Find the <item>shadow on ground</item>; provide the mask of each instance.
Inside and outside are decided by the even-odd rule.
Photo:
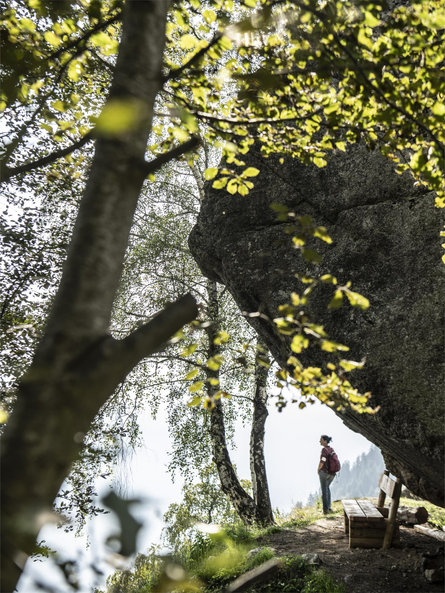
[[[408,527],[400,527],[400,547],[386,550],[376,549],[349,549],[347,537],[343,529],[343,517],[323,518],[308,526],[294,529],[289,529],[262,537],[258,542],[263,546],[270,546],[280,555],[319,554],[321,568],[336,580],[345,583],[346,593],[444,593],[444,583],[429,583],[425,578],[423,568],[425,556],[436,554],[443,555],[444,544],[426,535],[420,534]]]

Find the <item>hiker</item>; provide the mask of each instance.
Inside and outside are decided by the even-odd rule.
[[[329,457],[335,452],[329,444],[333,438],[323,434],[320,438],[320,443],[323,447],[321,452],[320,461],[318,467],[318,473],[320,481],[322,497],[323,511],[325,515],[333,512],[331,508],[331,499],[330,486],[335,476],[335,472],[330,474],[329,467]]]

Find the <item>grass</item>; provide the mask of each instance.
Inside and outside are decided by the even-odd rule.
[[[244,589],[245,593],[275,593],[279,591],[290,593],[345,593],[343,584],[337,583],[323,571],[311,565],[304,558],[297,556],[281,557],[281,564],[278,570],[269,578],[260,583],[256,582],[249,587]],[[219,593],[226,589],[227,585],[240,575],[274,557],[274,552],[269,548],[264,548],[251,558],[211,574],[206,574],[202,572],[198,575],[201,583],[205,583],[202,593]]]
[[[267,528],[247,527],[241,524],[227,526],[226,530],[213,535],[198,534],[195,538],[189,541],[186,550],[176,558],[166,559],[150,569],[150,579],[144,574],[141,579],[143,586],[128,587],[129,583],[126,577],[126,590],[132,593],[153,593],[157,591],[176,593],[189,593],[193,591],[203,593],[220,593],[239,576],[276,556],[273,548],[259,547],[258,540],[267,535],[289,529],[299,529],[317,521],[323,517],[320,502],[313,507],[295,508],[285,516],[276,511],[276,524]],[[301,557],[282,557],[280,567],[268,581],[257,583],[246,589],[245,593],[313,593],[345,593],[343,584],[335,582],[321,569],[310,564]],[[400,505],[410,507],[423,506],[429,511],[429,526],[442,529],[445,522],[445,510],[426,501],[401,498]],[[326,518],[343,517],[342,501],[333,501],[333,514]],[[177,580],[170,577],[172,565],[177,572],[178,568],[185,574]],[[250,551],[255,548],[259,548],[255,554]]]

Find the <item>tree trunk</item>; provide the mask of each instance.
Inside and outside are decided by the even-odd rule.
[[[207,383],[207,393],[213,400],[213,407],[210,412],[210,431],[213,447],[213,455],[219,476],[222,490],[226,494],[242,521],[246,524],[253,524],[256,519],[256,506],[254,500],[245,491],[239,481],[232,464],[226,442],[223,408],[221,399],[213,399],[219,387]],[[218,355],[221,349],[215,342],[218,331],[218,324],[219,314],[217,289],[215,281],[207,280],[207,289],[209,301],[208,310],[208,316],[212,323],[207,329],[207,333],[209,342],[208,351],[209,358]],[[207,379],[219,379],[219,371],[207,369]]]
[[[2,593],[13,591],[27,556],[33,552],[35,541],[46,512],[50,510],[59,488],[77,454],[92,419],[125,376],[141,358],[159,349],[182,325],[196,317],[196,304],[192,296],[186,296],[122,341],[114,340],[108,333],[113,302],[119,281],[133,215],[145,175],[143,164],[147,141],[151,128],[153,105],[161,84],[161,64],[164,46],[167,0],[154,2],[126,1],[121,43],[109,100],[136,101],[140,107],[140,118],[136,126],[118,137],[97,137],[95,154],[79,211],[61,283],[42,338],[30,368],[21,381],[16,406],[5,430],[2,449]]]
[[[264,526],[274,524],[274,519],[271,505],[266,470],[264,451],[264,445],[265,423],[268,415],[267,404],[268,397],[267,392],[268,361],[265,355],[266,349],[264,345],[258,343],[257,347],[258,349],[255,365],[255,385],[254,406],[250,440],[250,464],[253,493],[256,509],[256,522]]]

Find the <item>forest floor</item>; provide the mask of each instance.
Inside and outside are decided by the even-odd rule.
[[[424,555],[438,553],[443,555],[443,543],[431,537],[417,532],[412,528],[400,526],[400,547],[385,550],[379,549],[348,549],[348,537],[344,535],[343,517],[327,516],[305,527],[289,528],[279,532],[266,535],[259,539],[260,546],[268,546],[274,549],[278,556],[309,554],[317,554],[320,560],[320,567],[338,582],[343,582],[347,593],[444,593],[444,583],[428,583],[423,573],[422,567]]]

